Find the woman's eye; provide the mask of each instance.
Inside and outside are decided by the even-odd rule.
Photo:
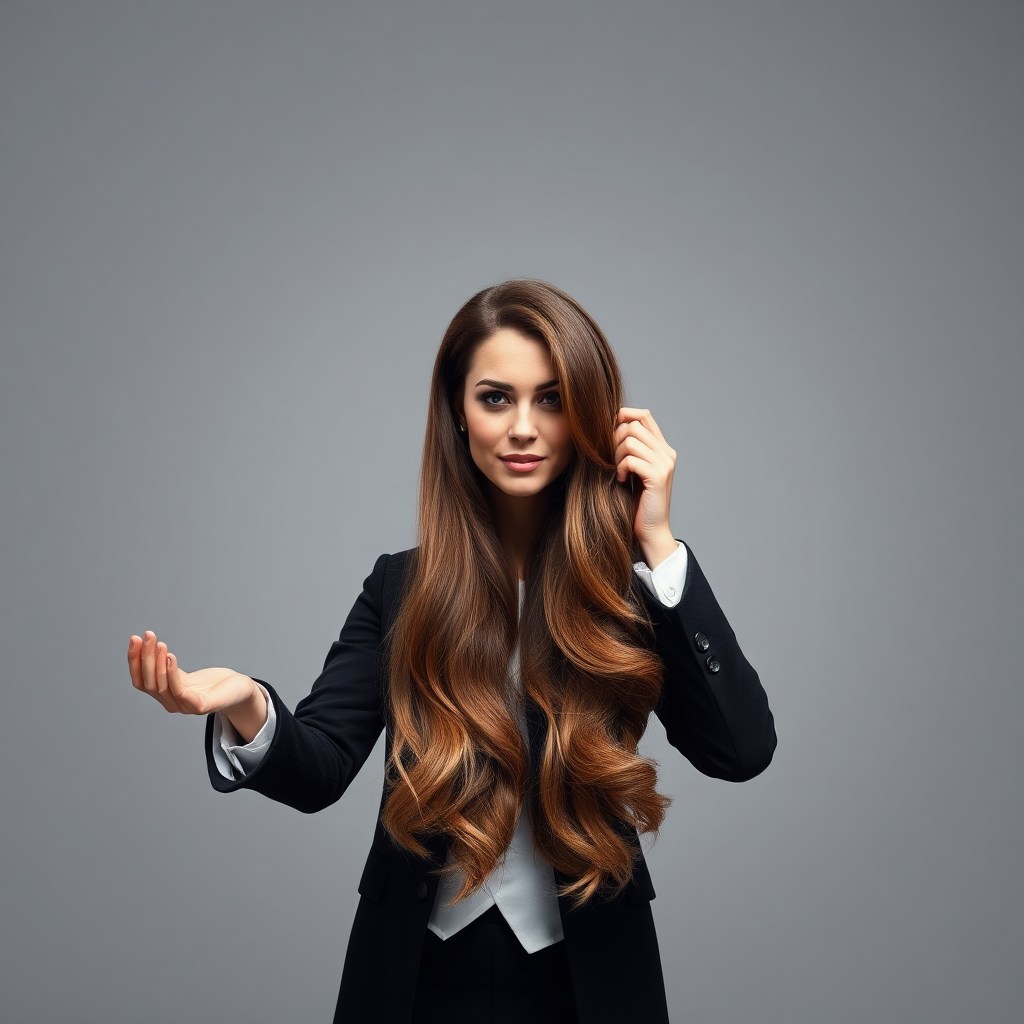
[[[490,391],[483,394],[481,398],[484,404],[496,406],[503,403],[505,400],[505,396],[502,392],[494,391]]]
[[[560,396],[558,392],[546,392],[541,399],[541,403],[551,406],[558,406],[560,403]]]

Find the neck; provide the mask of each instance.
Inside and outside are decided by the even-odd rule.
[[[497,534],[500,541],[511,553],[516,564],[519,578],[524,578],[524,570],[527,557],[547,512],[548,500],[545,492],[527,497],[512,497],[492,486],[489,494]]]

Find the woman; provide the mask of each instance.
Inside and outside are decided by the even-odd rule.
[[[660,717],[670,741],[703,773],[739,782],[768,765],[777,742],[767,699],[691,552],[671,533],[669,507],[675,456],[649,411],[623,407],[616,359],[593,319],[567,295],[539,281],[510,281],[474,295],[451,321],[435,361],[421,474],[419,547],[379,558],[310,692],[292,714],[269,684],[221,667],[186,673],[153,632],[131,638],[128,656],[132,682],[174,713],[206,714],[210,782],[221,792],[246,787],[310,813],[338,800],[385,728],[387,751],[382,809],[362,877],[335,1021],[667,1022],[665,992],[650,906],[654,893],[637,835],[658,830],[668,801],[655,790],[655,768],[636,751],[652,710]]]

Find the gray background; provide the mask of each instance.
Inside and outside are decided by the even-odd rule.
[[[1015,650],[1022,628],[1024,293],[1024,8],[1017,2],[396,3],[4,2],[0,8],[0,612],[2,847],[0,1018],[11,1023],[329,1020],[380,787],[380,747],[341,804],[312,818],[252,795],[215,796],[205,777],[201,720],[169,716],[128,684],[127,636],[153,627],[189,668],[222,663],[273,681],[293,705],[307,690],[376,556],[414,543],[415,496],[429,369],[446,321],[474,290],[515,274],[547,278],[577,297],[605,328],[623,363],[630,403],[650,407],[679,455],[672,527],[692,544],[771,698],[781,743],[766,774],[739,787],[699,776],[652,725],[648,746],[676,803],[651,857],[670,1003],[675,1022],[1019,1021],[1022,997],[1021,667]]]

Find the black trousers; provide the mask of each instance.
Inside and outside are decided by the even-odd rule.
[[[479,918],[443,942],[428,929],[422,953],[412,1024],[576,1024],[577,1019],[564,942],[560,942],[528,955],[497,908],[493,906]]]

